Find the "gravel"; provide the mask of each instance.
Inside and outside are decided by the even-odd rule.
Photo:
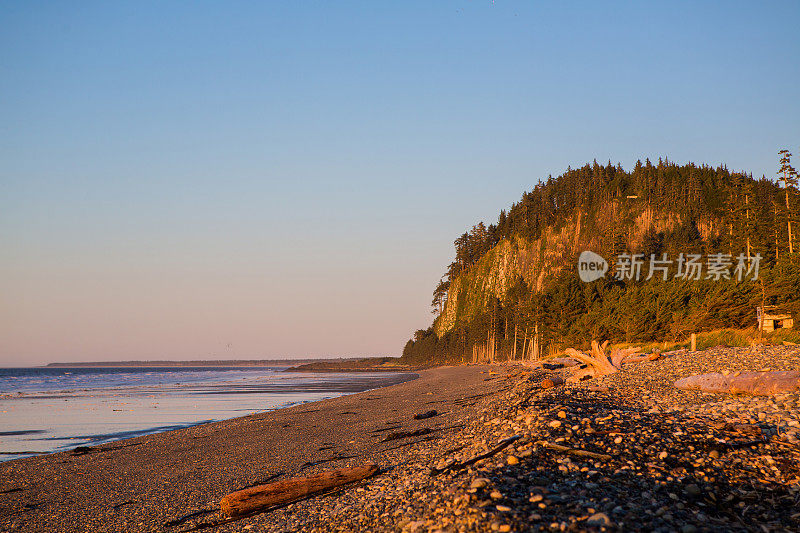
[[[199,435],[221,433],[212,442],[195,441],[194,459],[205,458],[207,464],[181,477],[162,469],[159,475],[134,461],[168,454],[184,436],[177,432],[143,438],[143,445],[113,452],[122,457],[102,464],[89,460],[106,454],[71,457],[64,454],[12,461],[0,468],[0,531],[182,531],[204,522],[218,524],[214,531],[651,531],[657,532],[764,531],[800,531],[800,477],[798,437],[800,397],[796,393],[770,397],[736,396],[675,390],[673,381],[687,375],[727,370],[800,369],[800,348],[763,346],[745,349],[720,347],[705,351],[667,354],[657,361],[628,364],[618,374],[545,390],[538,385],[549,374],[512,365],[455,367],[430,370],[414,382],[295,408],[294,420],[284,409],[265,420],[239,419],[183,431]],[[163,524],[202,508],[212,508],[223,494],[279,471],[283,477],[368,461],[375,461],[384,469],[375,477],[331,495],[312,498],[266,513],[225,524],[216,512],[194,517],[173,528]],[[154,475],[136,489],[150,492],[104,495],[75,482],[85,470],[96,480],[102,467],[105,476]],[[260,457],[252,442],[261,432],[291,420],[301,427],[299,435],[269,442],[278,448]],[[333,461],[304,467],[302,461],[315,462],[332,455],[302,452],[324,442],[337,446]],[[434,432],[383,443],[381,438],[400,427],[410,433],[428,426]],[[457,468],[515,435],[518,439],[491,457]],[[362,418],[346,425],[332,416],[346,408]],[[413,415],[428,411],[433,405],[440,414],[428,420],[413,421]],[[602,454],[586,457],[559,450],[558,446]],[[35,489],[43,484],[56,483],[53,490]],[[299,413],[313,407],[322,409],[313,415]],[[128,498],[134,503],[112,507]],[[383,400],[366,401],[371,394]],[[91,510],[94,520],[82,517]]]

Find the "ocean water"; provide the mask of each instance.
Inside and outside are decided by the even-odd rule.
[[[284,368],[250,367],[166,367],[94,368],[77,367],[73,368],[0,368],[0,461],[97,444],[270,410],[376,388],[413,379],[413,373],[310,373],[283,372]]]

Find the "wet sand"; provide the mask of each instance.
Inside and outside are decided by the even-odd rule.
[[[195,511],[216,507],[220,498],[230,492],[276,477],[310,473],[326,468],[355,465],[370,460],[387,467],[384,452],[410,439],[381,443],[388,431],[410,431],[425,427],[444,434],[470,406],[451,403],[465,397],[496,392],[498,376],[488,377],[486,367],[452,367],[421,371],[419,379],[379,389],[263,413],[110,443],[100,446],[0,463],[0,528],[4,531],[179,531],[164,524]],[[443,412],[429,420],[413,420],[414,415],[433,409]],[[248,524],[239,522],[232,531]]]

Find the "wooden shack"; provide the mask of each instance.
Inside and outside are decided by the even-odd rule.
[[[761,307],[757,308],[757,320],[759,328],[765,332],[771,332],[777,329],[793,329],[793,316],[787,311],[778,307],[772,306],[766,306],[762,309]]]

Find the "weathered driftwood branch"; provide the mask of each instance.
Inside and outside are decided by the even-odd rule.
[[[632,348],[618,349],[614,349],[611,357],[612,363],[616,368],[621,369],[623,363],[631,362],[635,362],[639,360],[638,354],[642,351],[637,347],[630,347]]]
[[[720,421],[710,424],[716,429],[721,430],[726,432],[754,436],[761,436],[763,432],[762,428],[758,425],[746,423],[735,423]]]
[[[602,454],[579,449],[570,448],[544,441],[538,441],[535,443],[549,449],[570,455],[585,457],[607,461],[613,460],[610,455]]]
[[[647,361],[649,362],[658,360],[662,355],[660,351],[655,351],[649,354],[637,355],[631,355],[627,357],[623,360],[623,363],[634,363]]]
[[[586,354],[577,350],[570,348],[565,351],[568,356],[583,364],[588,366],[588,369],[575,369],[576,374],[571,379],[571,381],[578,381],[587,376],[596,376],[612,374],[620,370],[623,363],[629,358],[639,353],[640,348],[613,349],[610,358],[606,353],[608,340],[601,344],[594,340],[591,342],[591,354]]]
[[[675,382],[675,387],[686,390],[698,390],[706,392],[713,392],[737,394],[741,393],[759,395],[766,395],[790,392],[800,389],[800,371],[771,371],[767,372],[736,372],[731,374],[713,373],[686,377]]]
[[[487,452],[460,463],[453,463],[441,469],[431,468],[431,475],[435,475],[449,470],[453,471],[463,469],[484,459],[486,459],[495,455],[521,438],[522,438],[522,435],[515,435],[501,441],[498,445]]]
[[[615,373],[618,369],[612,365],[612,364],[601,351],[599,355],[594,350],[591,356],[571,348],[569,348],[564,352],[578,361],[594,369],[596,375],[605,375]],[[592,345],[596,345],[595,340]]]
[[[311,476],[294,478],[249,488],[226,495],[220,501],[221,510],[230,518],[244,516],[263,511],[275,506],[286,504],[311,495],[329,490],[370,477],[378,471],[376,464],[368,463],[357,467],[336,469]]]

